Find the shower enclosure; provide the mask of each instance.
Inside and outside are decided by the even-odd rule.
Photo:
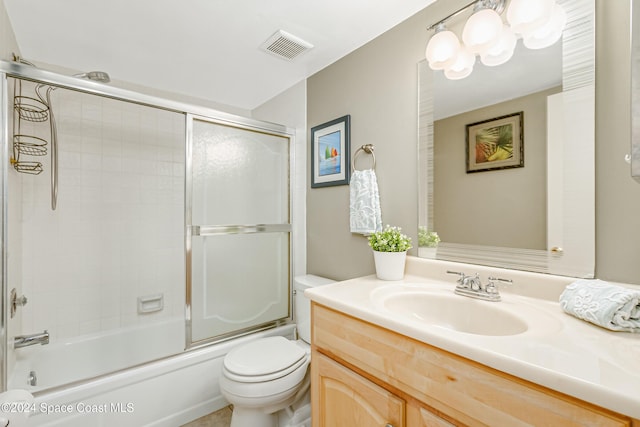
[[[0,128],[2,132],[2,218],[2,388],[25,388],[36,393],[55,389],[257,331],[291,322],[291,198],[292,132],[284,127],[128,91],[11,62],[0,62]],[[73,348],[73,361],[63,354]]]

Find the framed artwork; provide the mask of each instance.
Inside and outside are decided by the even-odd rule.
[[[469,173],[503,169],[524,167],[523,115],[523,111],[466,125],[466,172]]]
[[[350,170],[349,171],[350,143],[350,115],[346,115],[323,124],[311,128],[311,187],[314,188],[349,184]]]

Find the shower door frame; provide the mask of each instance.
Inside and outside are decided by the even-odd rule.
[[[0,60],[0,178],[1,182],[0,189],[1,206],[0,211],[1,230],[0,243],[0,341],[0,386],[2,391],[7,390],[8,380],[7,356],[9,345],[9,337],[7,337],[9,288],[7,281],[7,252],[8,172],[11,156],[9,132],[10,114],[13,108],[9,104],[8,77],[46,84],[70,90],[182,114],[185,121],[185,210],[184,214],[185,250],[185,336],[186,340],[184,352],[220,341],[222,339],[210,340],[193,345],[190,341],[191,335],[191,309],[190,305],[191,285],[191,230],[187,223],[191,217],[191,197],[188,193],[191,168],[191,153],[192,121],[194,117],[239,128],[280,136],[289,139],[289,226],[292,218],[293,194],[293,185],[291,185],[291,172],[294,168],[295,130],[282,125],[239,116],[209,108],[153,96],[92,81],[64,75],[11,61]],[[293,230],[289,231],[289,317],[234,334],[223,338],[228,339],[293,321],[292,281],[293,275]]]
[[[186,118],[186,188],[185,194],[186,250],[186,259],[185,265],[187,277],[186,290],[186,323],[185,346],[186,350],[192,350],[240,336],[283,325],[293,320],[293,229],[292,225],[293,187],[291,183],[291,172],[294,168],[294,142],[293,133],[285,134],[242,124],[233,124],[233,128],[281,137],[288,139],[288,164],[288,182],[287,224],[247,224],[204,226],[192,224],[192,210],[193,166],[192,161],[194,132],[193,125],[196,120],[219,125],[229,125],[229,123],[209,117],[187,113]],[[249,327],[195,341],[192,334],[192,255],[192,237],[197,236],[229,235],[261,233],[270,233],[273,232],[287,232],[289,236],[288,267],[287,271],[289,300],[288,305],[289,314],[287,318],[277,319]]]

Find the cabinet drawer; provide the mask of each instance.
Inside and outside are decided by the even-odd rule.
[[[360,371],[365,375],[379,379],[404,395],[406,399],[414,398],[441,413],[464,424],[494,426],[573,426],[577,427],[592,426],[606,427],[621,426],[631,426],[631,419],[526,381],[382,328],[313,303],[312,308],[312,342],[315,349]]]

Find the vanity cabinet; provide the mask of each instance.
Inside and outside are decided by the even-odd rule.
[[[378,426],[439,427],[463,425],[476,426],[596,426],[600,427],[639,426],[638,421],[510,375],[328,308],[312,302],[312,395],[313,427],[374,427]]]

